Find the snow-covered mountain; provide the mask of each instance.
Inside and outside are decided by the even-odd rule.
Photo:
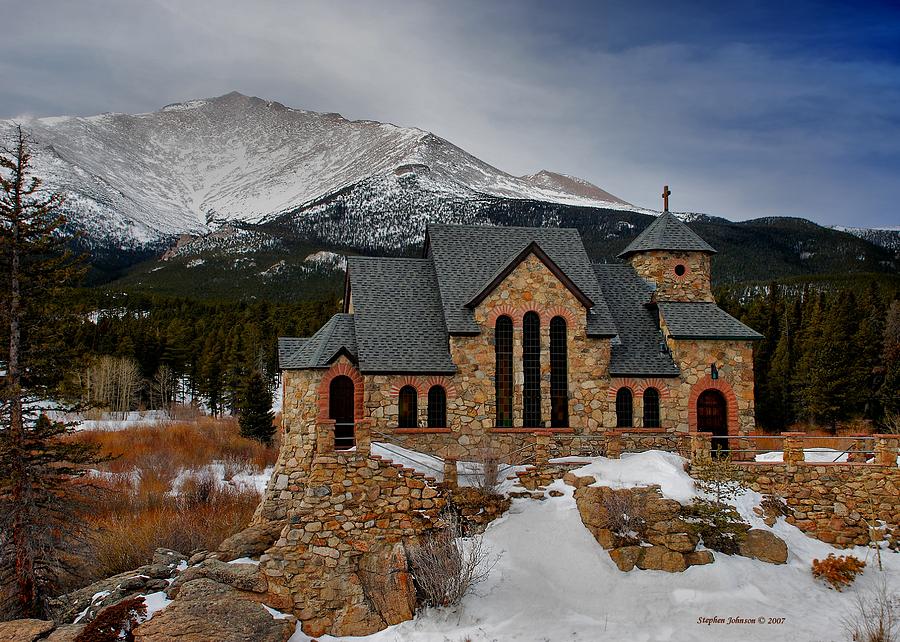
[[[519,199],[571,205],[636,210],[633,206],[584,180],[546,171],[524,177],[511,176],[427,131],[370,121],[348,121],[340,115],[305,111],[233,92],[224,96],[170,105],[156,112],[141,114],[104,114],[87,117],[57,117],[0,121],[0,137],[5,137],[18,121],[34,142],[35,171],[45,178],[46,187],[64,193],[71,220],[94,240],[107,244],[148,244],[186,233],[205,234],[228,222],[258,223],[300,213],[364,185],[357,198],[372,198],[377,208],[396,208],[391,199],[411,188],[426,191],[438,200]]]

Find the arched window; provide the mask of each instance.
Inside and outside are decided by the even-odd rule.
[[[512,409],[513,405],[513,324],[511,318],[507,316],[500,316],[497,320],[495,326],[495,375],[496,427],[511,427],[513,419]]]
[[[542,427],[541,416],[540,379],[540,317],[536,312],[530,311],[523,316],[523,372],[524,376],[523,395],[523,427]]]
[[[616,405],[617,427],[632,427],[633,423],[632,414],[632,394],[630,388],[622,387],[617,391],[616,398]]]
[[[567,331],[566,322],[563,317],[557,316],[550,321],[550,354],[551,376],[551,427],[568,427],[569,420],[568,411],[567,353]]]
[[[413,428],[417,427],[417,393],[416,388],[410,385],[406,385],[399,391],[399,412],[398,427],[403,428]]]
[[[659,405],[660,397],[659,392],[656,388],[650,387],[645,390],[643,394],[643,427],[660,427],[660,409]]]
[[[430,386],[428,393],[428,407],[427,411],[428,417],[428,428],[443,428],[447,427],[446,410],[446,393],[444,387],[439,385]]]
[[[354,421],[354,383],[347,375],[339,375],[331,380],[329,387],[329,418],[335,421],[334,434],[334,449],[343,450],[353,448],[355,444]]]

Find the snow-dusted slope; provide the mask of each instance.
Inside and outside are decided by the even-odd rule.
[[[202,233],[222,221],[260,222],[287,212],[295,212],[363,182],[389,190],[411,176],[426,182],[429,190],[450,198],[502,197],[633,210],[630,205],[583,180],[546,172],[524,177],[513,177],[481,161],[452,144],[426,131],[370,121],[349,121],[338,115],[291,109],[278,103],[232,93],[220,97],[175,104],[147,114],[106,114],[88,117],[59,117],[18,120],[35,144],[34,155],[37,172],[46,178],[46,187],[65,193],[72,220],[97,240],[145,242],[183,233]],[[0,138],[9,135],[13,120],[0,121]]]

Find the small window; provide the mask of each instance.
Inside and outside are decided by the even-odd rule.
[[[446,410],[446,393],[444,388],[439,385],[434,385],[429,389],[428,396],[428,428],[443,428],[447,427]]]
[[[683,276],[686,272],[686,266],[682,264],[677,264],[674,269],[675,274],[680,277]]]
[[[616,396],[616,405],[617,427],[632,427],[633,423],[632,412],[632,394],[630,389],[623,387],[618,390]]]
[[[413,428],[417,427],[417,392],[414,386],[408,385],[401,388],[399,395],[399,403],[398,401],[399,410],[398,427],[403,428]]]
[[[660,409],[659,404],[660,396],[657,389],[652,387],[645,390],[643,396],[643,426],[648,428],[653,427],[660,427]]]

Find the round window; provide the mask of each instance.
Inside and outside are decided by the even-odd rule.
[[[681,264],[677,264],[674,269],[675,274],[680,277],[681,276],[682,276],[686,273],[686,269],[685,265]]]

